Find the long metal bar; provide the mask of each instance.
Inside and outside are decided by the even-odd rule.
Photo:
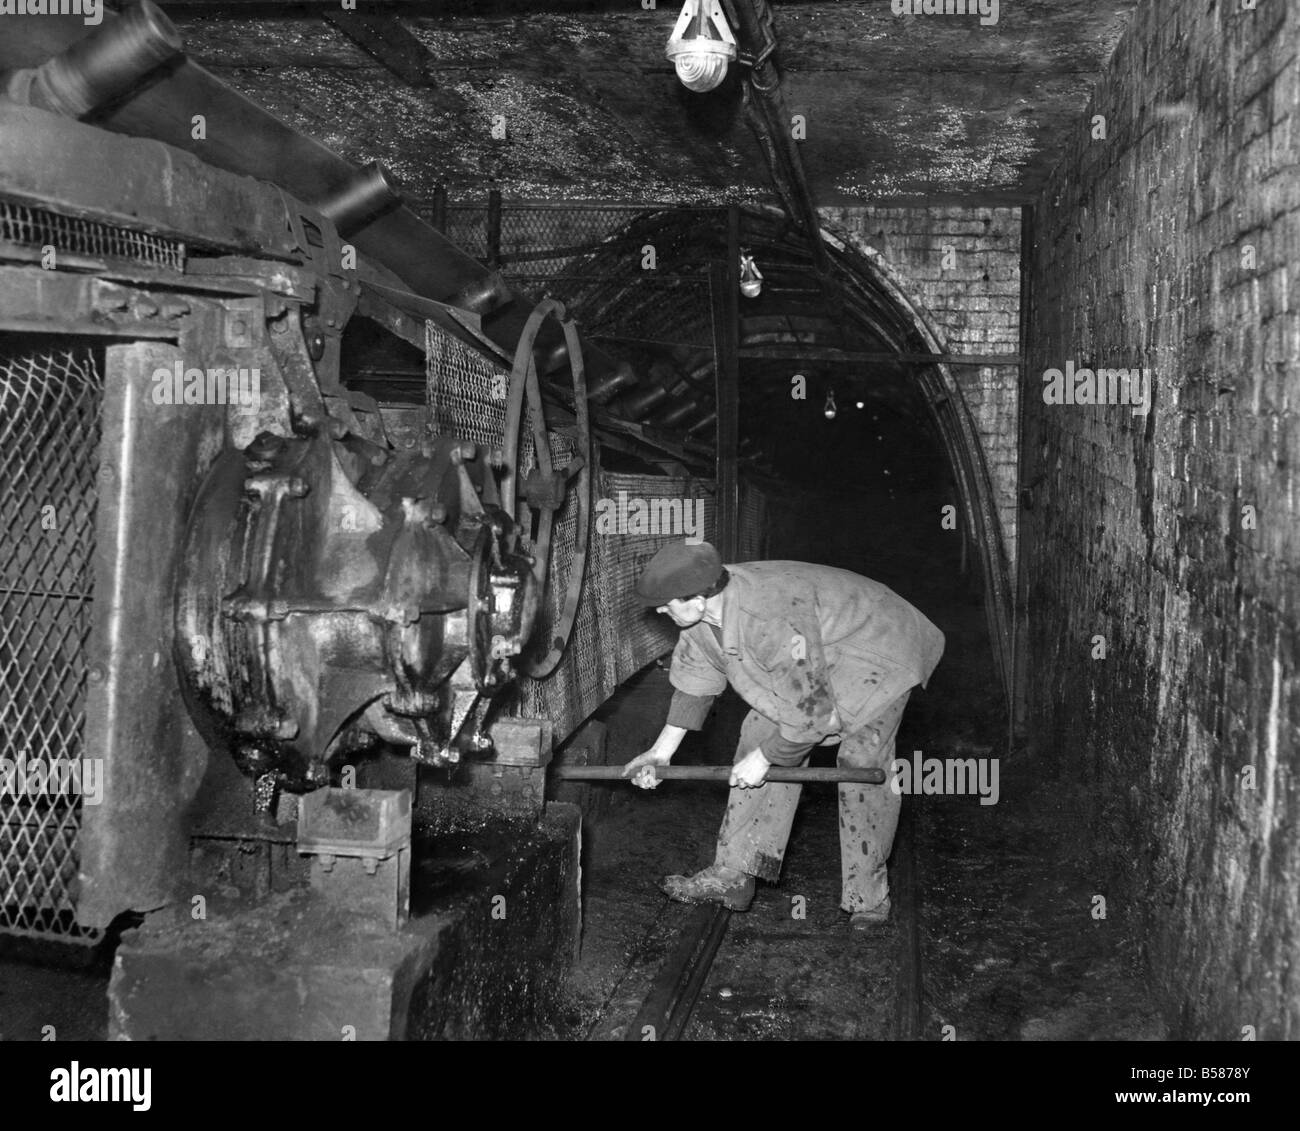
[[[626,1041],[665,1040],[680,1039],[729,922],[731,912],[722,906],[710,904],[695,909],[672,951],[657,975],[639,1011],[623,1037]]]
[[[886,782],[886,771],[879,769],[863,769],[840,767],[785,767],[773,766],[768,769],[765,781],[807,784],[814,783],[848,782],[880,785]],[[662,766],[656,768],[656,777],[662,780],[725,782],[729,779],[732,767],[728,766]],[[563,780],[599,781],[623,780],[623,766],[553,766],[550,771],[555,778]]]
[[[882,362],[916,365],[946,364],[952,366],[1023,368],[1024,358],[1017,354],[964,355],[958,354],[934,354],[886,351],[851,351],[815,345],[778,344],[774,345],[747,345],[740,348],[739,354],[742,359],[768,360],[813,361],[835,363]]]

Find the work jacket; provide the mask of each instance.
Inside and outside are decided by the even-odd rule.
[[[791,561],[762,561],[727,566],[731,579],[722,592],[721,632],[703,621],[681,631],[671,662],[670,683],[687,696],[717,696],[728,682],[751,707],[778,725],[781,739],[806,747],[858,731],[910,687],[926,684],[944,649],[944,636],[922,613],[881,583],[839,568]]]

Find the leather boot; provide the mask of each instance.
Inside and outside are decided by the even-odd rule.
[[[889,920],[891,909],[891,900],[887,897],[876,907],[871,909],[852,913],[850,920],[850,928],[855,931],[863,931],[886,924]]]
[[[755,893],[755,877],[742,872],[715,864],[707,867],[691,876],[673,875],[664,878],[660,886],[669,897],[680,902],[691,903],[717,902],[734,911],[744,911],[749,908]]]

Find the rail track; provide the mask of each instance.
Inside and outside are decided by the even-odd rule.
[[[640,942],[633,949],[623,978],[641,987],[639,1001],[614,992],[587,1039],[676,1041],[698,1039],[800,1039],[810,1028],[809,1003],[766,987],[732,989],[733,979],[747,980],[735,972],[754,948],[782,947],[814,964],[851,946],[866,948],[871,969],[882,983],[871,990],[841,980],[840,992],[847,997],[858,992],[873,993],[883,1007],[840,1034],[811,1018],[811,1036],[838,1035],[847,1039],[919,1040],[924,1016],[920,932],[920,904],[916,856],[916,814],[911,802],[905,802],[890,864],[893,913],[890,925],[872,932],[860,941],[845,942],[849,933],[840,914],[831,926],[796,932],[770,914],[760,920],[752,911],[739,916],[714,903],[687,909],[666,899],[656,906]],[[727,1019],[748,999],[750,1017],[761,1016],[762,1025],[730,1025]],[[784,884],[759,890],[768,907],[787,897]],[[709,1004],[707,1022],[695,1019],[702,993]],[[684,913],[680,927],[668,926]]]

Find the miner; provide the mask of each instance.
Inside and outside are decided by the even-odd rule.
[[[776,882],[802,786],[764,781],[770,766],[805,766],[814,746],[839,743],[839,766],[890,770],[898,726],[913,686],[925,686],[942,653],[945,637],[923,614],[884,585],[843,569],[791,561],[761,561],[726,566],[709,543],[664,546],[648,564],[634,588],[638,600],[670,618],[682,629],[671,660],[670,679],[674,692],[666,724],[651,748],[629,762],[623,773],[644,789],[656,786],[655,766],[668,765],[688,730],[700,730],[715,698],[729,683],[751,708],[742,725],[730,781],[731,789],[713,863],[691,876],[668,875],[660,885],[671,898],[685,902],[719,902],[736,912],[749,909],[757,878]],[[887,867],[902,799],[889,785],[840,784],[841,905],[856,930],[887,921],[890,912]]]

